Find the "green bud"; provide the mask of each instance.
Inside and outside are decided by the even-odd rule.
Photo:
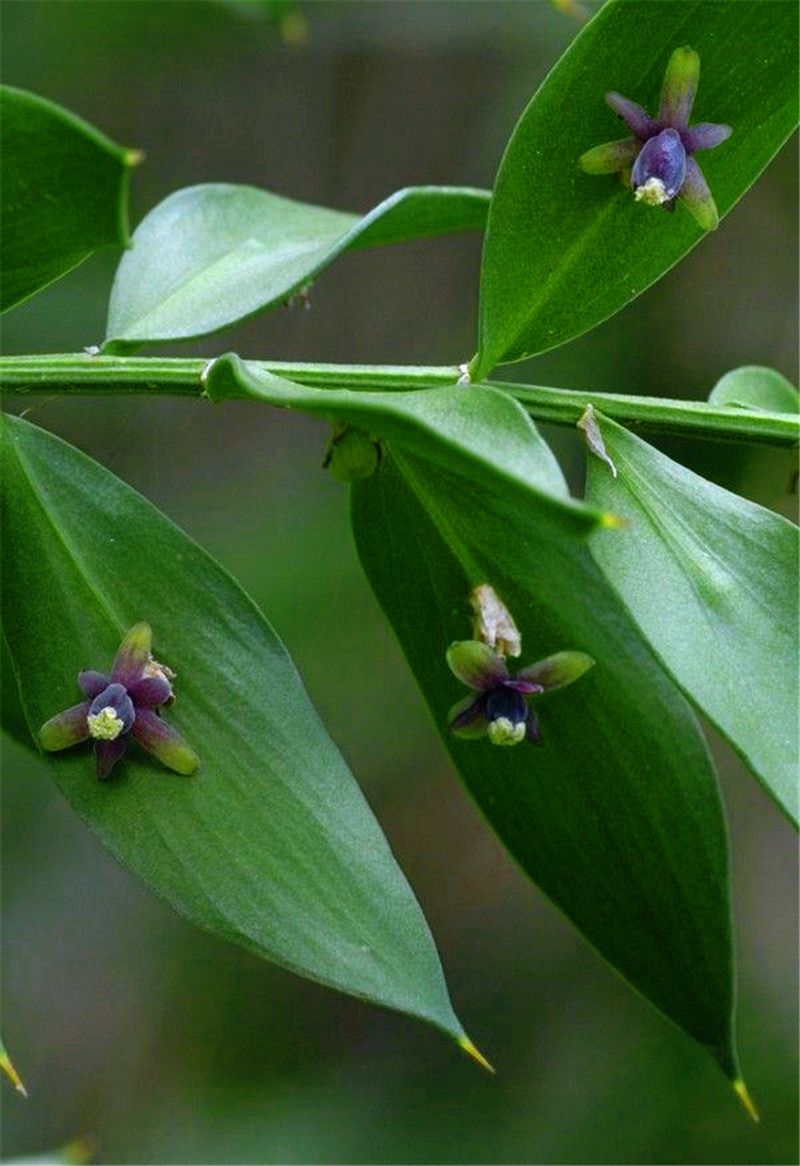
[[[379,443],[363,430],[347,426],[335,428],[322,467],[327,468],[338,481],[347,484],[370,477],[377,469],[380,463],[381,452]]]

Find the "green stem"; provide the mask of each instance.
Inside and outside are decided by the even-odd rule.
[[[716,440],[750,442],[795,447],[800,439],[800,419],[797,415],[716,405],[703,401],[659,398],[512,384],[489,381],[485,383],[510,392],[535,419],[562,424],[576,424],[590,402],[600,412],[632,429],[637,427],[666,434],[693,436]]]
[[[656,398],[535,386],[493,381],[486,383],[515,397],[535,419],[573,426],[590,402],[599,411],[625,425],[665,433],[692,435],[719,440],[733,440],[792,446],[798,443],[800,420],[794,415],[711,405],[706,402]],[[0,388],[14,394],[149,394],[195,396],[202,394],[202,374],[209,361],[199,358],[181,358],[110,356],[83,353],[0,357]],[[320,364],[264,361],[256,362],[277,375],[314,387],[368,391],[420,389],[455,383],[461,374],[456,366],[381,366]]]

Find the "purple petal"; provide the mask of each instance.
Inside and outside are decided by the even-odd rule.
[[[664,77],[659,112],[659,121],[665,126],[683,129],[687,127],[698,84],[700,66],[699,55],[687,45],[675,50],[670,57]]]
[[[487,693],[486,702],[487,734],[491,743],[497,746],[510,747],[520,743],[525,736],[528,711],[525,698],[521,693],[506,686],[502,686]]]
[[[505,682],[505,687],[510,688],[524,695],[529,695],[543,692],[544,688],[542,684],[531,681],[527,679],[516,677]]]
[[[683,132],[682,136],[687,151],[692,152],[699,150],[710,149],[715,147],[730,137],[733,131],[731,127],[725,124],[705,123],[700,123]]]
[[[612,91],[605,94],[605,101],[617,115],[627,124],[630,129],[640,140],[644,140],[655,134],[659,128],[657,124],[646,112],[642,107],[616,92]]]
[[[112,670],[112,680],[129,687],[141,678],[144,669],[150,657],[152,638],[150,626],[142,622],[133,626],[124,637],[116,656]]]
[[[481,641],[472,640],[452,643],[447,652],[447,663],[456,677],[469,687],[479,691],[485,691],[496,686],[509,678],[508,670],[504,659]]]
[[[685,150],[679,134],[675,129],[666,129],[648,141],[640,151],[632,170],[631,183],[638,197],[648,203],[663,204],[675,198],[685,179],[687,160]]]
[[[700,168],[694,159],[690,158],[687,162],[686,177],[678,196],[695,219],[701,228],[705,230],[714,230],[718,225],[719,219],[716,205]]]
[[[526,739],[536,745],[542,745],[541,737],[536,718],[533,712],[529,709],[526,720]]]
[[[116,732],[123,733],[129,731],[133,724],[135,716],[134,707],[126,689],[122,684],[114,682],[109,685],[92,700],[89,710],[89,716],[94,717],[106,709],[112,709],[118,719],[123,724],[121,728],[117,727]],[[104,735],[90,729],[94,736],[102,737]]]
[[[524,695],[516,689],[504,685],[486,694],[486,720],[491,721],[502,718],[513,724],[519,724],[524,722],[528,712]]]
[[[451,708],[448,717],[448,728],[457,735],[464,738],[477,738],[485,735],[487,728],[485,713],[486,695],[482,693],[477,696],[469,696],[460,701]]]
[[[601,175],[614,173],[624,170],[632,165],[641,147],[641,143],[636,139],[628,138],[621,140],[610,142],[594,147],[583,154],[579,160],[580,167],[586,173],[594,175]]]
[[[135,706],[139,707],[152,708],[166,703],[172,695],[172,688],[165,676],[150,676],[139,680],[127,690]]]
[[[93,670],[85,670],[79,673],[77,681],[80,689],[88,698],[92,699],[110,685],[111,679],[109,676]]]
[[[125,752],[126,744],[126,737],[120,737],[109,741],[96,741],[94,746],[97,777],[102,781],[108,778],[113,767]]]
[[[167,724],[155,713],[146,709],[140,709],[137,713],[132,734],[143,748],[152,754],[167,767],[183,775],[189,775],[195,772],[199,764],[199,759],[176,730]]]
[[[39,740],[42,748],[48,751],[59,751],[84,741],[89,737],[87,718],[90,706],[89,702],[85,701],[58,714],[46,722],[39,731]]]
[[[538,685],[541,691],[551,691],[565,686],[574,682],[594,665],[594,659],[585,653],[578,651],[562,651],[546,658],[518,672],[518,678],[528,680]]]

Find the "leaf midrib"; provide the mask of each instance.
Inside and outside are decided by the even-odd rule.
[[[90,593],[97,598],[99,606],[121,638],[127,629],[123,620],[114,615],[114,609],[108,600],[105,593],[92,581],[85,563],[64,531],[55,520],[50,512],[31,468],[13,433],[9,433],[9,445],[13,450],[25,480],[29,487],[32,495],[45,517],[48,524],[53,531]]]

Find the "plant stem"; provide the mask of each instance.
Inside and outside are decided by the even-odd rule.
[[[800,420],[795,415],[712,405],[706,402],[656,398],[489,381],[484,382],[516,398],[533,418],[573,426],[590,403],[599,411],[625,425],[664,433],[692,435],[711,439],[745,441],[787,446],[796,445],[800,436]],[[83,353],[0,357],[0,389],[15,394],[75,395],[140,394],[200,396],[203,390],[201,376],[209,361],[199,358],[181,358],[110,356]],[[461,374],[456,366],[367,366],[263,361],[256,362],[273,373],[312,387],[365,391],[395,391],[431,388],[456,382]]]
[[[511,393],[535,419],[562,424],[576,424],[590,402],[601,413],[632,429],[639,427],[651,431],[667,434],[698,437],[720,441],[752,442],[794,447],[800,439],[800,417],[790,414],[716,405],[703,401],[659,398],[503,383],[489,381],[484,383]]]

